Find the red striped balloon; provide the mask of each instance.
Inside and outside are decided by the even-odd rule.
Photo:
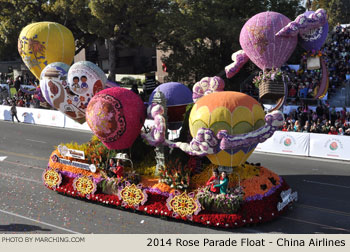
[[[266,69],[279,68],[287,61],[293,52],[297,44],[297,36],[293,37],[285,37],[281,36],[277,37],[275,34],[290,22],[290,19],[280,13],[274,12],[263,12],[254,16],[247,21],[243,27],[240,34],[240,43],[242,48],[252,61],[262,70]]]

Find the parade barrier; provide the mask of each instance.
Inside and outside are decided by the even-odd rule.
[[[91,130],[86,122],[82,124],[80,124],[72,119],[66,116],[65,117],[65,126],[63,127],[67,128],[83,130],[91,131]],[[62,112],[56,111],[60,113]]]
[[[255,152],[263,152],[272,153],[315,157],[344,160],[350,160],[350,156],[347,151],[350,147],[350,137],[348,136],[329,135],[312,133],[306,133],[288,132],[276,131],[273,136],[263,143],[257,145]],[[58,127],[82,130],[91,131],[87,123],[80,124],[69,118],[60,112],[55,110],[39,109],[21,107],[17,107],[17,114],[20,121],[25,123]],[[9,106],[0,105],[0,120],[10,121],[12,120]],[[169,138],[174,139],[178,137],[180,130],[175,131],[169,131]],[[153,120],[145,120],[145,126],[151,127],[153,124]]]
[[[348,136],[331,135],[315,134],[310,134],[310,151],[309,155],[313,157],[318,157],[336,159],[346,160],[350,160],[349,150],[350,146],[350,137]]]
[[[333,135],[310,133],[306,133],[288,132],[276,131],[273,136],[263,143],[259,144],[258,145],[255,150],[257,152],[262,152],[284,154],[303,156],[316,157],[331,159],[346,160],[350,160],[350,156],[348,151],[350,147],[350,136]]]
[[[265,142],[261,143],[256,147],[255,151],[275,153],[284,154],[288,154],[302,156],[309,156],[310,142],[310,134],[308,133],[284,132],[280,131],[276,131],[273,136],[266,140]]]
[[[55,110],[40,109],[32,108],[21,107],[17,107],[17,116],[20,121],[26,123],[31,124],[51,126],[65,128],[76,128],[81,129],[90,130],[88,126],[84,127],[84,125],[77,126],[70,122],[70,120],[73,121],[60,112]],[[11,121],[12,119],[10,110],[11,108],[10,106],[0,105],[0,120]]]

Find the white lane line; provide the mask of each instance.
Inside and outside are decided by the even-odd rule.
[[[303,180],[304,182],[316,184],[331,186],[343,188],[350,189],[350,188],[349,186],[345,186],[333,184],[320,182],[307,180]]]
[[[44,144],[48,142],[41,141],[39,140],[27,139],[25,140],[35,142],[41,143],[45,143]]]
[[[0,156],[0,162],[3,162],[7,157],[8,156]]]
[[[42,181],[39,181],[27,178],[21,177],[14,175],[12,175],[0,172],[0,176],[9,177],[16,179],[24,180],[25,181],[32,182],[40,184],[44,184],[43,183]]]
[[[38,167],[30,165],[28,165],[20,163],[8,161],[4,161],[5,163],[9,163],[15,165],[26,167],[33,169],[42,170],[42,171],[46,169],[44,168]]]
[[[3,213],[17,217],[32,221],[33,222],[34,222],[51,227],[65,231],[70,233],[77,234],[82,234],[77,232],[76,232],[72,230],[61,227],[55,225],[40,221],[30,218],[25,216],[10,212],[3,210],[0,209],[0,212]]]

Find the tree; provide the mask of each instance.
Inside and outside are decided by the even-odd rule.
[[[256,14],[267,10],[280,12],[292,19],[298,14],[304,11],[298,0],[263,0],[259,1],[239,0],[172,0],[170,3],[170,8],[164,17],[162,24],[161,40],[160,49],[169,53],[169,56],[163,58],[163,62],[167,65],[170,80],[191,83],[199,80],[203,77],[216,75],[224,70],[224,67],[232,62],[231,57],[232,53],[240,49],[239,38],[241,29],[246,21],[251,17]],[[228,82],[234,83],[238,83],[246,78],[252,70],[251,65],[243,69],[243,72]]]
[[[45,19],[45,14],[44,7],[48,1],[43,0],[31,1],[17,0],[19,1],[7,0],[0,0],[1,11],[0,12],[0,43],[1,47],[0,52],[0,57],[2,56],[8,60],[10,60],[18,57],[17,48],[17,42],[19,34],[22,28],[28,24],[36,20]]]
[[[110,71],[109,76],[110,80],[115,81],[116,65],[116,55],[118,52],[118,48],[127,46],[146,45],[150,45],[155,46],[155,40],[154,31],[159,20],[159,12],[165,9],[169,1],[165,0],[121,0],[115,1],[93,0],[89,2],[89,7],[94,18],[93,20],[90,20],[88,28],[90,33],[95,33],[99,36],[108,40],[109,58],[109,67]]]
[[[69,28],[72,32],[75,38],[76,42],[76,54],[80,52],[81,50],[97,40],[98,36],[94,33],[89,32],[88,28],[90,21],[93,17],[90,9],[88,5],[89,1],[87,0],[56,0],[54,1],[50,1],[50,3],[47,7],[47,15],[49,20],[54,20]]]
[[[89,20],[92,16],[89,8],[88,7],[88,0],[53,0],[49,1],[43,0],[0,0],[0,5],[2,8],[0,14],[0,59],[13,59],[18,58],[17,46],[17,42],[20,31],[27,25],[33,22],[50,21],[61,23],[70,29],[75,36],[77,49],[76,54],[90,43],[96,40],[97,36],[95,34],[87,32],[87,27]]]
[[[348,0],[314,0],[312,3],[312,10],[317,10],[318,8],[322,8],[326,10],[328,15],[328,21],[331,27],[335,27],[338,23],[345,24],[349,24],[350,22],[350,1]]]

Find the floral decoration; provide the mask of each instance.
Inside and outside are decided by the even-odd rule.
[[[60,173],[59,173],[57,169],[53,169],[49,168],[45,170],[42,176],[42,178],[44,182],[45,185],[50,188],[54,188],[58,187],[61,183],[62,181],[62,177]]]
[[[261,195],[257,198],[248,198],[241,204],[241,208],[235,213],[230,214],[220,213],[214,213],[202,208],[198,215],[192,215],[190,219],[194,222],[204,225],[225,228],[236,228],[248,225],[249,224],[256,224],[270,221],[287,211],[287,207],[281,211],[277,211],[277,203],[281,200],[280,193],[290,188],[286,182],[281,179],[279,185],[269,190],[265,195]],[[174,197],[174,195],[162,192],[156,189],[145,189],[144,191],[148,197],[147,201],[144,205],[140,205],[137,210],[145,213],[149,215],[154,215],[167,217],[171,217],[177,219],[186,220],[186,218],[174,213],[169,208],[167,201],[170,196]],[[83,195],[79,194],[73,186],[74,179],[62,175],[62,184],[56,188],[47,188],[74,197],[86,197]],[[90,201],[102,203],[107,205],[122,206],[122,202],[117,195],[109,195],[97,192],[96,194],[86,196]]]
[[[220,194],[212,193],[209,189],[209,187],[205,187],[199,189],[196,197],[201,204],[202,207],[209,210],[213,212],[226,213],[233,213],[237,212],[240,206],[243,201],[243,197],[244,193],[242,187],[238,187],[230,192],[226,194]]]
[[[120,190],[118,196],[120,200],[123,200],[122,206],[132,206],[136,208],[137,209],[141,203],[142,206],[146,203],[147,199],[147,193],[145,193],[142,189],[142,185],[140,184],[137,185],[126,182],[126,186]]]
[[[192,215],[197,215],[201,210],[201,205],[197,199],[195,198],[195,194],[192,192],[188,194],[184,191],[181,195],[178,191],[175,191],[175,195],[171,194],[167,200],[167,205],[168,209],[173,211],[175,216],[180,215],[178,216],[191,218]]]
[[[274,68],[270,70],[266,70],[263,72],[260,71],[258,76],[254,77],[253,82],[253,83],[258,89],[259,85],[263,82],[270,81],[283,81],[283,73],[278,68]]]
[[[195,167],[188,164],[182,165],[178,158],[174,161],[176,162],[168,161],[165,167],[161,167],[160,170],[160,182],[168,185],[172,188],[174,188],[180,190],[184,190],[188,188],[190,183],[190,176],[193,171]]]
[[[95,193],[97,189],[97,185],[96,184],[93,180],[92,177],[83,176],[79,176],[75,178],[73,182],[73,186],[74,188],[79,194],[87,196],[87,195],[91,195]]]
[[[304,52],[303,54],[303,58],[305,59],[309,57],[320,57],[324,55],[324,53],[322,51],[318,50],[319,51],[315,50],[311,50],[311,51]]]

